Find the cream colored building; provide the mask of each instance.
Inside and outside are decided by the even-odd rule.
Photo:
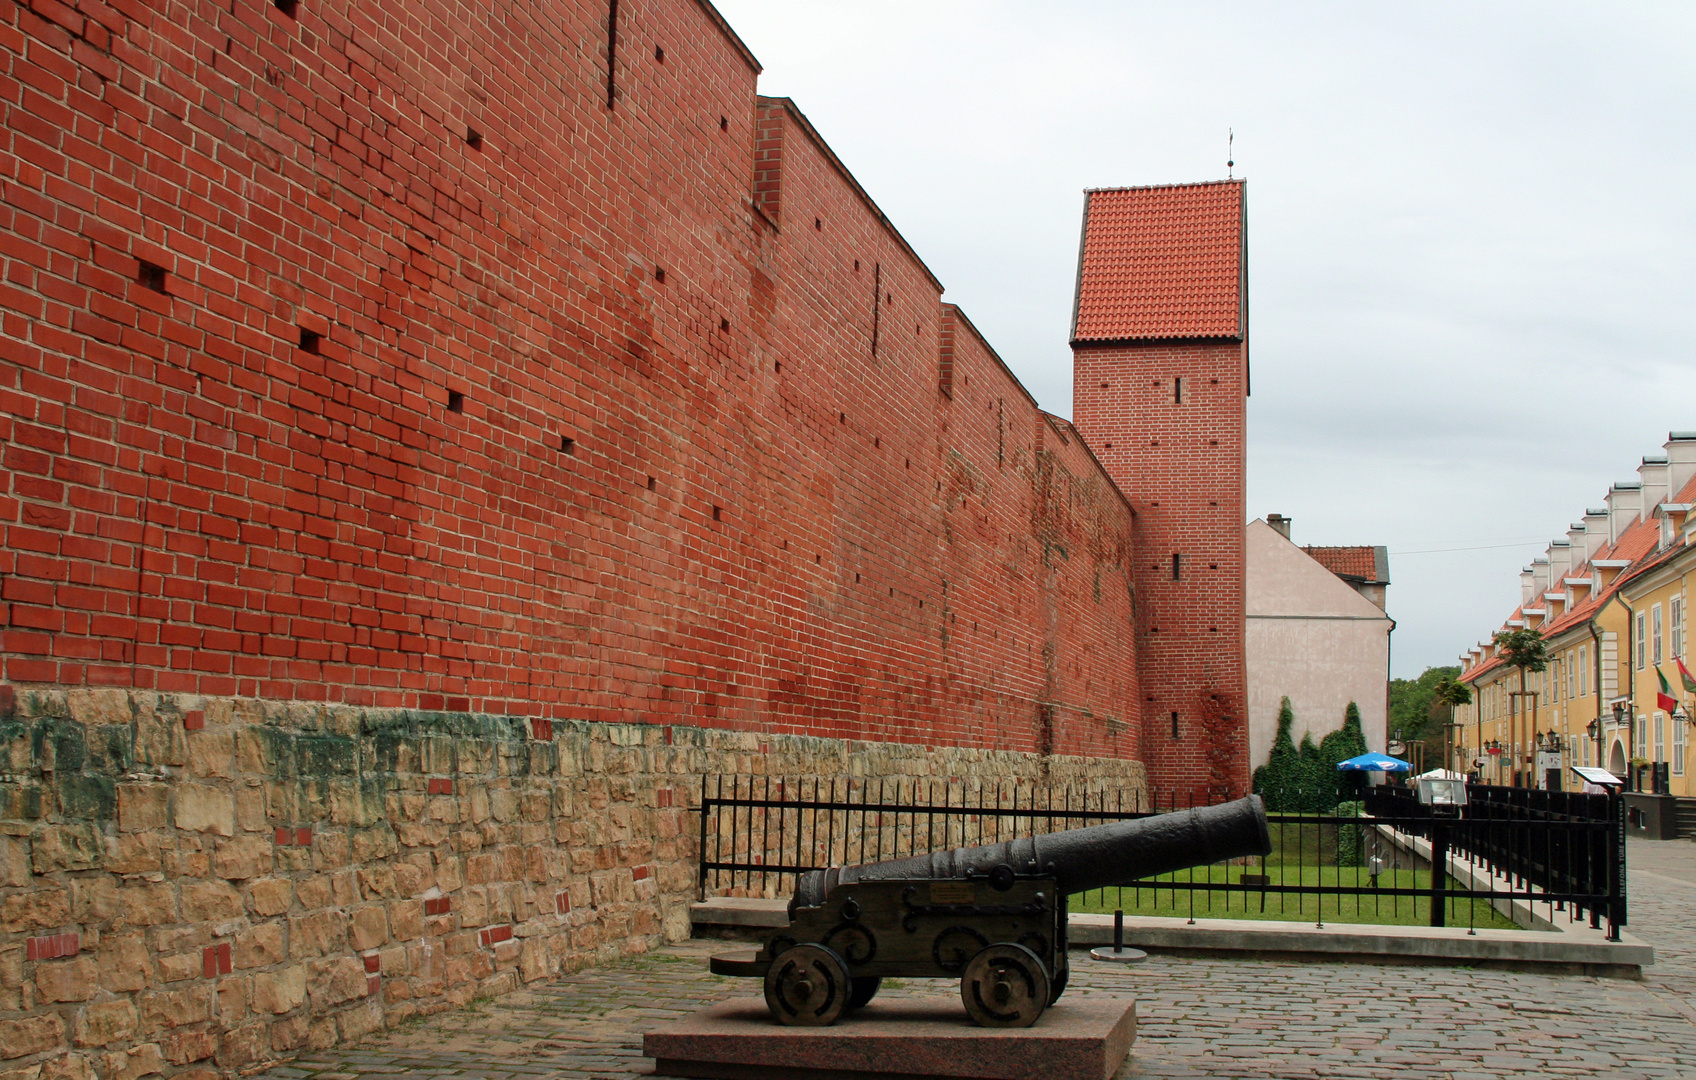
[[[1283,697],[1289,697],[1296,722],[1291,732],[1298,744],[1306,731],[1317,741],[1341,727],[1348,703],[1357,703],[1368,748],[1381,753],[1386,749],[1387,701],[1391,631],[1395,625],[1382,606],[1389,575],[1383,548],[1301,548],[1288,539],[1289,520],[1274,514],[1245,526],[1245,636],[1251,768],[1267,762]]]

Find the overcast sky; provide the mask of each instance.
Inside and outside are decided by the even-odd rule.
[[[762,92],[792,97],[1046,409],[1070,415],[1068,333],[1083,188],[1207,180],[1225,176],[1227,129],[1235,129],[1236,175],[1248,177],[1253,397],[1249,401],[1249,513],[1291,515],[1297,543],[1389,545],[1395,675],[1410,678],[1489,634],[1518,602],[1518,570],[1663,443],[1669,430],[1696,429],[1696,190],[1696,4],[1301,4],[720,0],[717,5],[763,63]]]

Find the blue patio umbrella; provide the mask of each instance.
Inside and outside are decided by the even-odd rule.
[[[1363,771],[1406,772],[1411,771],[1411,765],[1405,761],[1374,752],[1370,752],[1340,762],[1337,767],[1343,771]]]

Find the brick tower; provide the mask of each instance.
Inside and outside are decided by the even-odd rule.
[[[1143,753],[1159,800],[1200,801],[1238,796],[1249,788],[1244,651],[1245,400],[1249,389],[1245,182],[1232,180],[1169,186],[1091,190],[1086,201],[1072,332],[1075,423],[1117,484],[1137,505],[1135,590],[1136,641],[1143,697]]]

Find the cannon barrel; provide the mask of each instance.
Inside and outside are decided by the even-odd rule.
[[[890,861],[812,871],[801,875],[790,909],[819,906],[836,885],[864,881],[982,877],[1003,864],[1017,874],[1056,877],[1062,896],[1124,883],[1177,870],[1235,858],[1270,854],[1271,845],[1262,798],[1252,795],[1234,802],[1012,840],[990,845],[955,849]]]

